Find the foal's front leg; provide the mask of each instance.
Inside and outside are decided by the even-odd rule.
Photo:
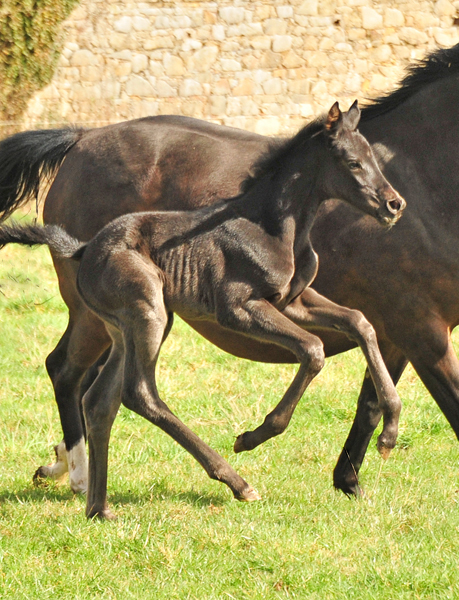
[[[361,312],[343,307],[334,303],[308,287],[297,299],[284,309],[283,314],[297,324],[308,330],[329,330],[342,332],[359,345],[366,359],[378,399],[378,404],[383,416],[383,429],[378,438],[377,446],[381,455],[386,459],[395,445],[398,433],[398,426],[401,403],[393,382],[380,353],[374,329]]]
[[[235,331],[244,333],[258,340],[277,344],[293,352],[300,364],[299,370],[293,381],[276,407],[265,419],[262,425],[252,431],[246,432],[238,437],[234,446],[234,451],[239,452],[252,449],[269,439],[282,433],[288,425],[297,405],[308,385],[323,367],[325,357],[322,343],[318,337],[305,331],[283,315],[266,300],[255,300],[238,307],[225,306],[217,316],[220,324]]]

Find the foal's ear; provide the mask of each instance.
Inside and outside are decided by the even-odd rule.
[[[325,123],[325,130],[330,134],[336,134],[338,129],[342,123],[343,119],[343,114],[339,107],[339,103],[335,102],[329,111]]]
[[[358,102],[356,99],[349,110],[344,116],[344,121],[345,127],[351,131],[355,131],[356,130],[360,120],[361,112],[358,106]]]

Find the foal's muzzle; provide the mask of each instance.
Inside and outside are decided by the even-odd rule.
[[[391,226],[395,224],[400,218],[406,206],[406,202],[392,187],[388,190],[385,190],[380,193],[381,203],[381,207],[378,211],[380,220],[386,225]]]

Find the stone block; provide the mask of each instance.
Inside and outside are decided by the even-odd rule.
[[[152,24],[149,19],[140,16],[136,16],[132,18],[132,25],[135,31],[146,31],[152,28]]]
[[[279,134],[281,128],[280,121],[278,117],[268,117],[270,118],[265,118],[258,120],[255,125],[255,133],[262,135],[270,136],[274,136]]]
[[[146,70],[148,66],[149,62],[149,60],[147,56],[143,54],[138,54],[133,56],[132,61],[132,69],[133,73],[138,73]]]
[[[304,64],[304,60],[297,54],[293,51],[289,51],[283,58],[282,61],[282,65],[288,69],[293,69],[301,66]]]
[[[209,102],[210,114],[214,116],[226,115],[227,102],[225,96],[212,96]]]
[[[400,10],[393,8],[386,8],[384,15],[384,27],[401,27],[405,25],[405,19],[403,14]]]
[[[143,77],[137,75],[133,75],[127,80],[125,89],[128,96],[151,97],[155,97],[155,92],[152,85],[148,80]]]
[[[220,59],[220,64],[222,71],[226,72],[235,71],[240,71],[242,67],[240,62],[234,59]]]
[[[264,82],[263,82],[262,86],[265,94],[274,95],[278,95],[283,93],[284,88],[283,84],[282,79],[278,78],[271,78]]]
[[[208,71],[215,62],[218,56],[219,50],[218,46],[210,45],[206,45],[194,53],[187,62],[187,66],[190,72],[196,71],[199,72],[203,72]]]
[[[255,83],[253,79],[243,78],[232,90],[232,94],[235,96],[252,96],[255,92]]]
[[[263,29],[265,34],[270,36],[279,35],[286,35],[287,31],[287,22],[282,19],[268,19],[263,22]]]
[[[293,17],[293,14],[294,10],[292,6],[288,5],[284,5],[276,7],[276,12],[279,18],[286,19]]]
[[[91,65],[87,65],[89,66],[81,67],[80,71],[81,81],[85,81],[92,82],[100,81],[102,76],[102,70],[98,67]]]
[[[428,40],[428,37],[426,33],[417,30],[417,29],[409,27],[402,27],[399,33],[399,38],[403,41],[413,46],[421,45],[422,44],[426,44]]]
[[[306,0],[295,10],[296,14],[300,15],[313,16],[318,15],[318,0]]]
[[[304,95],[308,95],[310,92],[310,81],[306,79],[301,80],[290,80],[287,85],[289,94],[290,93]]]
[[[144,50],[149,51],[160,49],[170,49],[175,48],[175,43],[173,38],[169,35],[165,36],[156,36],[144,42],[143,47]]]
[[[260,63],[260,67],[264,69],[269,69],[278,68],[282,63],[282,54],[273,52],[269,50],[264,52],[261,58]]]
[[[116,32],[125,33],[125,34],[130,33],[133,24],[132,21],[131,17],[127,16],[124,16],[115,22],[113,26]]]
[[[212,28],[212,38],[217,41],[222,41],[224,40],[226,36],[225,31],[225,27],[222,25],[214,25]]]
[[[364,5],[361,9],[362,13],[362,24],[364,29],[369,30],[378,29],[383,27],[383,19],[382,15],[372,8]]]
[[[177,96],[177,90],[171,86],[168,82],[162,79],[157,79],[154,86],[155,94],[158,98],[168,98]]]
[[[218,12],[220,18],[228,24],[234,24],[241,23],[245,18],[245,10],[241,7],[221,7]]]
[[[184,97],[202,95],[203,91],[202,85],[197,81],[189,78],[185,78],[182,82],[179,89],[179,96]]]
[[[181,76],[185,73],[185,66],[183,61],[180,57],[173,55],[169,53],[165,53],[163,60],[164,70],[166,75],[170,77],[174,77]]]
[[[292,37],[288,35],[275,35],[273,39],[272,45],[272,49],[274,53],[281,52],[285,52],[291,49],[292,45]]]
[[[83,50],[78,50],[74,52],[71,56],[70,61],[71,66],[78,66],[82,67],[90,65],[94,63],[95,59],[93,54],[90,50],[82,49]]]
[[[456,9],[454,5],[448,0],[438,0],[435,4],[435,13],[440,16],[454,16],[456,13]]]

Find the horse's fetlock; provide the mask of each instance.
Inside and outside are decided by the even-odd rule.
[[[278,436],[284,432],[288,424],[285,419],[277,415],[273,415],[271,414],[266,417],[263,425],[270,429],[269,430],[271,437]]]

